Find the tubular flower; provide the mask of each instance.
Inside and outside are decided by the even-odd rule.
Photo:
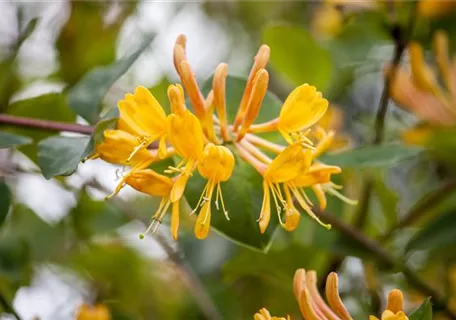
[[[322,117],[328,108],[328,102],[315,87],[305,84],[293,90],[283,105],[279,117],[268,122],[255,124],[268,89],[269,74],[266,68],[271,50],[266,44],[260,47],[254,61],[236,115],[228,115],[226,91],[228,66],[225,62],[218,65],[213,76],[212,88],[205,97],[200,90],[194,73],[186,56],[186,37],[181,35],[176,38],[173,57],[175,68],[183,83],[168,86],[167,93],[170,104],[170,113],[166,114],[150,92],[142,87],[138,87],[133,94],[128,94],[119,102],[120,116],[116,130],[105,130],[104,141],[96,146],[95,153],[89,158],[99,158],[111,163],[127,166],[131,168],[121,179],[112,196],[118,193],[126,184],[139,191],[161,198],[160,204],[146,232],[156,230],[168,209],[172,206],[171,233],[176,240],[179,223],[179,202],[196,169],[207,182],[192,213],[198,213],[193,233],[199,239],[204,239],[209,234],[212,204],[221,209],[228,220],[229,203],[223,201],[221,182],[229,180],[234,173],[236,155],[255,169],[263,178],[263,202],[258,222],[260,231],[265,233],[271,218],[271,197],[274,202],[281,226],[288,231],[296,229],[301,218],[300,209],[304,209],[311,217],[326,227],[312,211],[312,204],[304,192],[305,188],[313,189],[323,208],[326,202],[325,193],[332,193],[336,186],[331,183],[330,176],[340,172],[340,168],[327,166],[317,160],[318,156],[327,150],[334,138],[334,132],[314,126]],[[174,155],[178,158],[175,165],[169,166],[162,172],[152,171],[148,166]],[[271,131],[282,134],[288,143],[278,144],[256,134]],[[188,96],[193,110],[188,109],[185,102],[184,90]],[[234,116],[233,122],[229,123],[230,116]]]
[[[317,122],[325,113],[328,107],[328,101],[322,97],[321,92],[318,92],[315,87],[305,84],[298,87],[292,91],[283,104],[279,117],[269,122],[252,126],[250,132],[254,133],[263,132],[274,131],[278,130],[284,137],[288,143],[293,143],[292,134],[300,133],[302,131],[309,128]]]
[[[348,311],[340,297],[338,286],[338,277],[336,273],[332,272],[326,279],[326,298],[327,302],[322,298],[318,290],[317,283],[317,275],[315,271],[306,271],[303,269],[298,269],[295,273],[293,283],[293,291],[297,301],[301,313],[304,320],[354,320]],[[395,289],[389,293],[386,310],[382,313],[381,320],[409,320],[403,310],[403,296],[401,290]],[[266,317],[262,318],[263,313],[268,310],[263,308],[254,317],[254,319],[270,319]],[[370,316],[368,320],[380,320],[374,316]]]
[[[440,75],[436,74],[433,68],[424,61],[424,56],[422,47],[413,41],[409,46],[409,52],[411,68],[411,73],[404,68],[398,69],[390,88],[390,92],[393,99],[402,107],[407,110],[416,114],[420,119],[433,126],[451,126],[456,124],[456,63],[449,58],[448,53],[448,39],[446,34],[442,31],[437,31],[434,36],[434,46],[435,59]],[[442,79],[443,86],[439,85],[438,77]],[[387,68],[386,73],[391,72]]]
[[[286,319],[282,317],[275,317],[271,316],[268,310],[264,308],[262,308],[254,315],[253,319],[256,320],[288,320],[290,319],[288,315],[287,319]]]
[[[111,320],[111,314],[108,308],[103,304],[98,304],[94,306],[91,306],[86,304],[82,304],[79,309],[77,315],[76,320]]]
[[[143,236],[150,231],[153,233],[157,230],[166,212],[171,204],[170,196],[174,181],[168,177],[157,173],[149,168],[144,170],[140,170],[128,176],[125,180],[126,184],[141,192],[157,197],[161,198],[159,206],[156,212],[152,217],[152,221],[144,234],[139,235],[141,239],[145,237]],[[177,240],[178,236],[179,220],[179,201],[172,203],[171,232],[174,239]]]
[[[183,160],[176,168],[172,167],[168,173],[177,172],[181,172],[175,183],[171,192],[171,201],[174,202],[178,201],[182,196],[188,180],[195,168],[198,159],[201,155],[204,147],[204,140],[203,133],[200,122],[198,120],[190,111],[186,110],[179,114],[172,114],[168,116],[168,133],[170,142],[174,147],[177,154],[183,158]]]
[[[219,200],[220,198],[221,207],[228,221],[229,217],[224,204],[220,182],[225,182],[230,178],[234,168],[235,161],[232,153],[226,146],[217,146],[211,143],[206,145],[198,163],[198,170],[202,177],[209,179],[194,210],[194,213],[201,206],[195,226],[194,232],[196,237],[199,239],[203,239],[207,237],[209,231],[211,215],[211,201],[215,189],[216,195],[215,205],[218,211],[219,208]]]
[[[279,220],[284,229],[293,230],[299,221],[299,213],[294,206],[291,195],[295,197],[299,204],[309,215],[323,226],[329,229],[330,225],[323,224],[316,215],[312,211],[309,205],[311,205],[303,189],[295,185],[293,181],[299,177],[304,175],[308,172],[311,165],[312,157],[311,151],[304,148],[300,141],[290,145],[274,159],[266,169],[263,175],[263,203],[259,219],[260,231],[264,234],[269,224],[271,213],[271,208],[270,204],[271,198],[271,193],[275,204]],[[285,212],[286,223],[282,222],[281,216],[282,208]],[[281,187],[283,188],[283,194]]]
[[[135,150],[132,154],[146,147],[155,140],[159,139],[159,154],[160,158],[164,158],[166,154],[166,115],[162,107],[147,88],[140,86],[135,89],[134,94],[126,94],[124,100],[119,101],[118,105],[120,114],[118,122],[118,129],[130,133],[138,139],[138,144]]]

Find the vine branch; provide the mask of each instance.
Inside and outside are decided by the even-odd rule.
[[[46,130],[50,131],[65,132],[71,132],[89,135],[93,133],[93,127],[90,126],[72,123],[59,122],[48,120],[39,119],[23,117],[16,116],[4,114],[0,114],[0,124],[11,125],[22,127],[34,128]]]

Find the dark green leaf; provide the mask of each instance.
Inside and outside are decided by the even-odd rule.
[[[408,316],[409,320],[432,320],[433,316],[432,307],[430,301],[431,298],[427,298],[421,305]]]
[[[11,192],[7,184],[3,181],[1,181],[0,184],[0,227],[3,223],[8,213],[11,203]]]
[[[114,82],[128,70],[146,48],[148,48],[154,37],[149,36],[135,52],[129,56],[120,60],[115,63],[108,66],[95,68],[82,78],[71,90],[69,94],[69,103],[75,112],[81,116],[90,123],[93,124],[98,121],[102,105],[102,101],[105,95]]]
[[[103,141],[104,137],[103,135],[104,131],[110,129],[114,129],[116,125],[118,117],[118,109],[114,108],[109,111],[103,119],[98,122],[95,127],[89,143],[88,143],[84,152],[82,156],[82,159],[92,154],[95,150],[95,146]]]
[[[55,136],[42,141],[38,144],[38,163],[42,171],[44,177],[48,179],[58,175],[68,175],[72,173],[76,170],[78,164],[82,158],[89,142],[90,138],[88,137],[69,137]]]
[[[321,157],[320,159],[327,164],[339,166],[343,168],[356,168],[379,167],[388,167],[393,166],[398,163],[416,156],[423,150],[420,148],[402,145],[390,144],[391,145],[372,146],[368,146],[342,152],[335,154],[328,154]]]
[[[259,230],[257,221],[261,208],[263,195],[262,184],[262,177],[256,172],[254,168],[238,157],[234,171],[230,179],[221,185],[226,207],[230,216],[230,221],[227,221],[221,211],[217,211],[213,204],[212,212],[211,225],[223,234],[235,242],[258,250],[266,251],[271,243],[272,237],[277,227],[277,220],[273,217],[266,233],[262,235]],[[233,122],[246,82],[246,80],[230,76],[227,79],[227,110],[229,122]],[[259,123],[272,119],[278,115],[281,105],[280,100],[269,92],[263,102],[263,106],[257,119]],[[195,173],[193,177],[189,180],[185,195],[191,207],[195,207],[207,181]],[[212,81],[210,79],[203,87],[203,92],[207,93],[211,86]]]
[[[270,46],[271,50],[271,63],[274,69],[278,71],[282,74],[295,85],[300,85],[306,83],[316,86],[319,90],[323,91],[328,88],[331,79],[333,63],[331,57],[327,51],[319,45],[307,30],[301,27],[285,25],[273,25],[266,28],[262,35],[263,42]]]
[[[32,143],[33,140],[31,138],[17,135],[11,134],[7,132],[0,132],[0,149],[10,148],[16,146],[24,145]]]
[[[56,49],[58,50],[60,67],[60,75],[64,81],[72,86],[80,80],[82,76],[94,68],[98,66],[108,65],[114,61],[116,56],[116,42],[121,28],[125,20],[134,9],[136,5],[136,1],[126,2],[122,2],[116,9],[116,19],[107,23],[106,17],[113,4],[109,2],[100,1],[96,2],[88,1],[72,1],[69,3],[71,15],[61,30],[56,43]]]
[[[68,106],[65,95],[57,93],[51,93],[27,99],[19,100],[8,107],[7,112],[9,114],[30,118],[40,119],[64,122],[74,122],[76,116]],[[7,127],[7,131],[16,134],[29,137],[36,143],[20,147],[19,150],[28,156],[32,160],[36,162],[37,160],[37,143],[43,139],[55,134],[55,131],[50,131],[41,129],[12,127]]]
[[[427,249],[429,250],[442,248],[442,247],[456,244],[456,234],[454,231],[456,227],[456,210],[453,209],[443,214],[431,221],[420,229],[416,235],[411,239],[407,246],[407,251],[412,250],[420,250]]]

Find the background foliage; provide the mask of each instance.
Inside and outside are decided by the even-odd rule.
[[[263,305],[274,314],[301,318],[292,291],[292,278],[296,268],[316,269],[322,283],[330,271],[340,272],[342,297],[356,320],[383,311],[385,292],[396,286],[405,292],[407,312],[418,308],[409,319],[432,319],[432,311],[441,318],[456,319],[456,185],[453,131],[437,132],[433,149],[403,144],[401,135],[420,121],[388,100],[383,144],[372,144],[375,120],[384,87],[383,67],[392,60],[398,45],[398,30],[407,31],[410,15],[416,21],[411,37],[429,49],[434,30],[446,29],[455,49],[455,12],[434,19],[418,16],[412,1],[396,6],[376,6],[366,12],[349,6],[338,8],[340,22],[321,14],[323,1],[270,2],[242,1],[184,3],[126,2],[73,2],[47,3],[0,3],[0,262],[0,313],[23,319],[72,319],[82,303],[104,303],[116,319],[249,319]],[[344,172],[337,182],[345,185],[344,194],[361,201],[356,208],[330,197],[327,211],[319,213],[334,226],[330,233],[305,217],[296,231],[290,234],[272,225],[262,237],[254,223],[261,204],[261,178],[244,167],[223,187],[233,220],[226,224],[222,215],[213,217],[216,231],[202,243],[192,235],[193,218],[184,218],[178,243],[171,242],[167,226],[162,227],[157,236],[137,239],[159,202],[129,189],[109,201],[102,200],[114,187],[119,168],[96,161],[80,164],[80,160],[89,155],[104,129],[115,126],[117,100],[140,84],[149,88],[165,108],[167,84],[178,81],[172,66],[172,45],[178,33],[187,33],[189,58],[195,68],[199,82],[206,93],[214,67],[221,61],[229,62],[228,101],[229,118],[234,116],[253,55],[262,42],[271,46],[271,84],[259,120],[268,119],[277,114],[283,100],[294,87],[306,82],[315,85],[340,112],[338,133],[349,138],[351,148],[323,156],[325,162],[343,167]],[[56,121],[66,129],[11,122],[9,116]],[[195,178],[186,194],[190,206],[196,204],[203,181]]]

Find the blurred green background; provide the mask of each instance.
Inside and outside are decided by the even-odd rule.
[[[383,310],[385,293],[395,286],[405,291],[407,312],[418,306],[429,293],[404,275],[404,265],[436,291],[456,315],[456,167],[454,130],[451,126],[430,146],[411,150],[402,143],[401,134],[423,121],[390,101],[385,123],[385,146],[370,146],[374,132],[374,120],[384,86],[384,66],[392,60],[398,30],[406,32],[411,14],[415,21],[412,37],[425,48],[425,58],[432,63],[432,35],[438,28],[447,31],[451,50],[456,47],[456,14],[449,10],[438,16],[420,16],[412,1],[396,1],[329,4],[322,1],[279,1],[123,2],[50,1],[46,2],[0,2],[0,114],[94,125],[98,119],[109,119],[109,112],[126,93],[141,85],[149,88],[163,106],[167,106],[166,87],[179,80],[172,63],[173,44],[178,34],[184,33],[188,38],[187,54],[201,85],[211,76],[219,62],[227,62],[229,75],[247,78],[257,48],[264,42],[271,47],[270,90],[283,101],[293,88],[303,83],[315,85],[338,111],[335,118],[338,134],[348,137],[352,151],[327,156],[327,161],[343,166],[344,172],[336,182],[345,185],[344,194],[362,201],[367,179],[371,185],[368,206],[363,201],[356,207],[346,205],[337,198],[329,198],[328,212],[384,248],[398,264],[392,266],[336,228],[328,232],[304,216],[298,229],[292,233],[277,228],[270,247],[253,249],[231,241],[214,231],[206,241],[197,241],[192,234],[192,220],[184,218],[178,243],[172,242],[166,220],[157,235],[142,240],[138,238],[157,206],[157,200],[127,188],[116,198],[105,202],[103,197],[114,189],[121,168],[99,161],[80,164],[72,175],[66,176],[77,166],[89,137],[0,123],[0,319],[14,319],[13,309],[21,319],[74,319],[81,305],[100,303],[108,307],[113,319],[251,319],[258,309],[265,306],[275,315],[301,319],[292,288],[292,277],[297,268],[316,269],[322,283],[329,271],[338,271],[341,278],[341,295],[355,319],[364,319]],[[57,170],[50,163],[61,152],[69,154]],[[96,72],[101,70],[110,74],[100,83]],[[74,101],[82,95],[89,100],[75,107]],[[438,315],[444,308],[438,303],[433,310]],[[365,208],[365,220],[360,223],[359,215]],[[407,66],[408,58],[405,53],[401,63]]]

